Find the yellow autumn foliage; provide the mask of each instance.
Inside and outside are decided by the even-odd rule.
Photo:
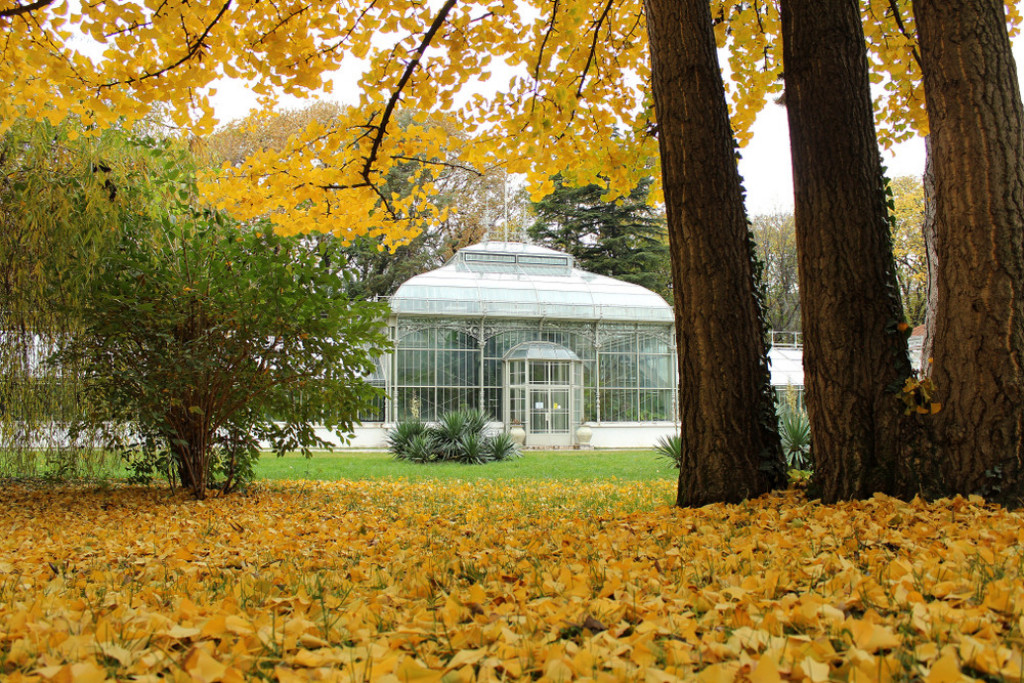
[[[270,3],[248,0],[196,4],[179,0],[78,4],[57,0],[0,0],[0,26],[5,56],[0,65],[0,133],[21,115],[58,122],[71,115],[90,133],[106,126],[131,124],[157,107],[185,132],[207,134],[216,124],[211,98],[222,78],[239,79],[269,107],[284,94],[302,97],[330,93],[336,73],[359,71],[358,94],[347,93],[352,109],[325,129],[312,126],[278,151],[267,150],[205,179],[203,188],[210,200],[239,217],[268,216],[282,233],[332,231],[344,239],[369,232],[392,244],[402,243],[435,216],[431,195],[388,197],[382,192],[387,175],[412,159],[429,165],[454,162],[483,172],[499,166],[504,173],[525,174],[535,187],[560,170],[568,181],[584,185],[600,180],[609,186],[608,201],[628,192],[656,167],[657,148],[645,14],[641,0],[469,0],[444,2],[355,0]],[[756,114],[782,91],[782,56],[778,0],[711,0],[716,36],[724,56],[733,130],[740,145],[749,141]],[[910,0],[866,0],[860,3],[876,98],[880,142],[886,146],[927,131]],[[447,116],[472,141],[454,153],[446,136],[429,127],[400,130],[393,116],[397,108]],[[483,86],[498,65],[511,80],[494,91]],[[1013,33],[1021,22],[1017,0],[1007,0],[1007,23]]]
[[[287,484],[205,501],[177,499],[166,491],[134,488],[45,490],[7,488],[0,510],[0,676],[9,681],[92,681],[121,680],[241,681],[257,676],[285,681],[330,680],[431,681],[518,680],[766,681],[1017,680],[1022,676],[1024,517],[971,500],[906,503],[880,496],[861,502],[822,507],[791,491],[736,505],[687,510],[672,509],[670,483],[476,483],[340,482]]]

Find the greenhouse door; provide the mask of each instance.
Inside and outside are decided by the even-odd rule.
[[[525,445],[532,448],[565,447],[574,445],[574,433],[580,419],[582,392],[582,363],[572,351],[549,342],[527,342],[513,349],[505,356],[506,388],[507,403],[505,413],[508,417],[507,428],[521,426],[525,431]]]
[[[569,398],[571,394],[569,386],[559,387],[530,385],[529,426],[527,430],[526,445],[533,446],[548,446],[555,447],[572,445],[572,437],[570,426]]]

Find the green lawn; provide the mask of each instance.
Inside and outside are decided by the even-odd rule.
[[[395,461],[389,454],[360,452],[316,454],[307,459],[299,455],[276,457],[267,453],[261,458],[257,468],[257,478],[269,480],[340,480],[404,479],[411,481],[438,480],[559,480],[600,481],[614,479],[631,481],[676,480],[677,472],[668,462],[650,450],[628,451],[526,451],[520,459],[483,465],[435,464],[417,464]]]

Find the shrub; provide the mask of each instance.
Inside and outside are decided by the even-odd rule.
[[[787,464],[791,469],[810,470],[814,467],[811,455],[811,428],[809,418],[805,411],[799,408],[783,404],[779,412],[779,432],[782,445]]]
[[[437,424],[430,428],[440,454],[440,459],[447,461],[458,461],[461,448],[461,440],[468,432],[469,423],[467,413],[461,409],[443,414]]]
[[[343,279],[328,264],[341,241],[314,241],[276,235],[269,225],[239,225],[221,213],[193,205],[191,183],[182,181],[154,199],[154,215],[142,215],[120,227],[115,246],[102,255],[77,311],[82,330],[64,340],[53,360],[59,366],[80,367],[89,411],[72,430],[98,430],[107,442],[104,446],[123,455],[140,474],[170,476],[201,498],[211,485],[228,490],[250,477],[260,442],[267,442],[275,452],[329,447],[313,429],[322,424],[343,440],[351,433],[359,412],[372,406],[381,392],[362,380],[374,371],[374,358],[386,350],[384,305],[349,300],[342,292]]]
[[[405,450],[401,456],[396,454],[396,457],[412,462],[421,464],[436,461],[439,459],[436,441],[431,433],[425,431],[411,437],[406,446]]]
[[[521,456],[521,452],[519,446],[508,432],[502,432],[490,438],[487,444],[489,461],[496,462],[517,458]]]
[[[477,432],[468,431],[461,436],[458,442],[458,448],[451,460],[465,464],[483,464],[489,461],[489,454],[486,447],[486,438],[481,433]]]
[[[677,435],[661,436],[656,443],[655,448],[656,454],[667,460],[677,469],[681,468],[682,450],[682,445],[681,436]]]
[[[481,464],[514,458],[520,455],[518,446],[509,434],[501,433],[491,437],[484,435],[490,418],[485,413],[477,409],[463,409],[443,414],[437,424],[429,426],[418,421],[401,422],[388,432],[388,449],[395,459],[418,463],[437,462],[456,462],[470,464]]]
[[[404,459],[410,443],[414,437],[425,434],[429,427],[424,423],[418,420],[412,420],[397,423],[395,427],[387,432],[386,437],[388,449],[397,459]]]

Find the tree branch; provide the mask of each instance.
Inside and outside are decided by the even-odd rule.
[[[543,57],[547,42],[553,32],[559,6],[559,0],[554,0],[552,12],[550,21],[548,25],[548,30],[545,32],[544,37],[540,46],[534,72],[534,79],[535,83],[540,81],[539,75],[543,60]]]
[[[916,37],[909,34],[904,24],[896,2],[896,0],[889,0],[890,9],[897,26],[903,36],[911,41],[913,47],[911,49],[913,58],[917,64],[919,69],[921,68],[921,58],[918,50]]]
[[[615,0],[608,0],[608,1],[602,13],[594,27],[594,31],[589,54],[586,65],[579,78],[580,83],[576,94],[577,98],[581,97],[585,82],[586,77],[595,57],[597,44],[599,36],[599,32],[611,9]]]
[[[36,10],[46,7],[56,1],[54,0],[38,0],[27,5],[22,5],[2,10],[0,10],[0,18],[8,18],[30,13]]]
[[[362,171],[362,177],[369,183],[373,166],[377,159],[383,139],[387,132],[387,127],[403,91],[431,42],[446,20],[448,14],[455,5],[458,0],[447,0],[436,16],[415,52],[413,58],[407,65],[383,112],[381,120],[377,127],[377,132]]]
[[[137,78],[130,78],[126,80],[107,83],[100,86],[102,88],[111,88],[117,85],[136,83],[160,76],[178,67],[193,58],[203,46],[208,35],[231,6],[232,0],[227,0],[220,9],[215,17],[205,28],[201,35],[190,44],[185,55],[173,63],[151,73],[147,73]]]

